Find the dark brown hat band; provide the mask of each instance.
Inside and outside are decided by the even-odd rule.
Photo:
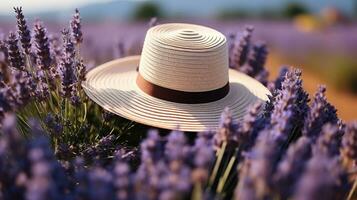
[[[190,92],[180,91],[162,87],[154,84],[146,80],[138,73],[137,77],[136,82],[139,88],[144,92],[151,96],[161,99],[173,102],[180,103],[195,104],[202,103],[206,103],[218,100],[224,97],[228,94],[229,90],[229,83],[220,88],[214,90],[202,92]]]

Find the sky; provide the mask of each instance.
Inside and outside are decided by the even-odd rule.
[[[34,13],[34,12],[57,9],[66,9],[71,8],[71,9],[79,6],[88,4],[96,2],[98,3],[103,2],[109,2],[113,0],[0,0],[0,12],[1,14],[5,14],[12,13],[13,11],[13,7],[16,6],[21,6],[25,8],[26,8],[26,12],[30,13]]]

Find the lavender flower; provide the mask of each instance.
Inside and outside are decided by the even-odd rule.
[[[164,150],[164,144],[162,140],[157,131],[153,130],[151,130],[148,132],[148,136],[141,144],[141,161],[144,162],[155,162],[162,158]]]
[[[121,200],[131,199],[133,198],[131,194],[132,194],[132,181],[130,177],[130,169],[127,163],[119,160],[115,162],[114,171],[113,169],[114,175],[114,186],[116,195],[116,199]]]
[[[345,133],[343,136],[342,143],[342,155],[345,161],[346,159],[347,163],[348,161],[352,161],[351,163],[355,165],[357,165],[357,122],[354,122],[347,125]]]
[[[243,150],[247,150],[254,145],[254,142],[257,136],[258,136],[258,132],[264,128],[266,124],[266,123],[264,119],[260,114],[263,104],[260,102],[257,103],[252,105],[247,109],[248,111],[243,118],[240,124],[237,133],[238,131],[238,136],[237,136],[240,149]]]
[[[248,58],[248,65],[250,67],[243,67],[241,70],[245,73],[253,77],[257,76],[260,73],[264,70],[265,63],[267,58],[268,51],[265,43],[257,43],[259,44],[254,44],[252,48],[252,51]]]
[[[31,37],[30,32],[27,26],[27,23],[23,14],[22,7],[14,7],[15,12],[16,14],[17,22],[18,32],[22,46],[23,49],[26,54],[29,55],[31,50]]]
[[[289,69],[287,66],[282,66],[281,68],[280,66],[279,74],[277,78],[276,78],[274,82],[272,82],[269,84],[268,85],[269,90],[273,92],[275,90],[281,90],[282,84],[283,80],[284,81],[286,73],[290,70]]]
[[[190,149],[188,145],[186,144],[187,142],[185,137],[183,133],[179,131],[172,131],[168,137],[168,140],[165,146],[165,156],[167,157],[169,161],[173,161],[177,160],[178,161],[185,162],[186,159],[188,159]]]
[[[322,199],[326,200],[343,199],[344,192],[346,191],[345,179],[346,175],[339,162],[338,159],[329,157],[323,154],[317,154],[312,157],[308,163],[307,167],[298,184],[298,186],[294,194],[294,199],[299,200],[309,200]]]
[[[51,77],[54,77],[54,79],[59,79],[60,77],[58,66],[59,66],[60,59],[62,55],[62,48],[60,39],[57,35],[51,34],[50,33],[49,38],[50,53],[53,57],[51,66],[49,73]]]
[[[11,88],[7,87],[3,87],[5,88],[0,88],[0,122],[2,121],[6,113],[15,109],[16,107],[15,101],[15,97],[13,96],[13,92]]]
[[[316,93],[309,112],[305,121],[304,126],[302,130],[302,133],[307,136],[315,138],[317,137],[321,130],[323,125],[326,123],[337,123],[338,119],[335,107],[328,103],[325,95],[326,87],[321,85]]]
[[[95,168],[89,172],[88,177],[89,178],[88,183],[87,189],[88,195],[86,199],[95,200],[114,200],[115,194],[115,189],[113,181],[113,175],[109,172],[106,170],[102,168]]]
[[[48,71],[51,67],[52,59],[50,53],[49,43],[46,30],[43,26],[41,22],[37,21],[34,26],[34,31],[35,35],[34,35],[37,58],[37,62],[41,70],[42,69]]]
[[[81,44],[83,41],[83,35],[81,29],[81,21],[80,14],[78,9],[75,9],[75,14],[74,14],[72,19],[70,23],[71,28],[71,32],[73,40],[75,44]]]
[[[289,134],[293,134],[293,130],[298,131],[298,128],[301,127],[309,109],[307,104],[309,100],[308,95],[302,88],[301,71],[296,69],[297,70],[291,70],[286,73],[285,79],[282,84],[282,89],[278,91],[275,101],[274,109],[273,109],[270,122],[272,127],[276,126],[275,129],[274,134],[278,134],[275,136],[282,141],[284,141],[288,138]]]
[[[240,178],[244,180],[236,187],[236,192],[238,196],[243,196],[248,198],[255,197],[252,199],[263,199],[268,198],[271,193],[273,186],[273,179],[272,175],[276,168],[277,164],[279,149],[276,141],[268,131],[262,131],[259,136],[254,146],[251,151],[247,155],[243,163],[243,169],[240,174]]]
[[[10,32],[7,42],[7,46],[9,59],[10,65],[12,67],[19,70],[25,71],[25,66],[22,53],[19,48],[18,44],[18,40],[16,36],[13,32]]]
[[[234,42],[234,46],[232,49],[232,53],[230,57],[230,67],[232,68],[239,69],[246,61],[248,56],[250,45],[250,41],[252,33],[254,29],[252,26],[247,26],[243,32],[242,36],[239,39],[235,44]]]
[[[13,94],[16,99],[15,103],[16,101],[17,106],[23,106],[27,104],[31,98],[32,94],[33,95],[32,79],[31,75],[28,72],[16,71],[15,70],[14,75],[15,80],[12,84]]]
[[[296,141],[296,143],[290,145],[285,156],[282,159],[278,165],[277,171],[274,175],[274,184],[276,189],[284,200],[291,196],[293,192],[298,179],[303,172],[306,164],[306,161],[310,158],[311,154],[311,142],[309,138],[303,136]]]
[[[238,124],[233,118],[228,107],[226,108],[225,108],[221,116],[220,121],[219,127],[216,134],[214,136],[214,140],[213,138],[215,148],[217,149],[221,148],[222,145],[225,141],[227,144],[227,148],[231,150],[235,149],[237,146],[237,134]]]
[[[75,84],[76,82],[76,77],[74,63],[74,57],[75,55],[73,42],[71,40],[68,35],[68,30],[64,30],[63,32],[62,30],[63,38],[63,54],[61,60],[60,67],[61,73],[62,89],[62,93],[64,97],[69,98],[76,92]]]
[[[204,133],[199,133],[198,137],[195,141],[195,143],[192,149],[193,155],[194,156],[193,161],[193,165],[194,167],[192,173],[192,178],[194,183],[200,183],[205,184],[208,179],[209,175],[209,171],[215,159],[214,149],[212,148],[213,144],[213,135],[208,132]]]
[[[315,154],[325,154],[331,157],[339,155],[340,149],[341,140],[342,132],[337,125],[328,123],[322,127],[321,135],[317,138],[316,144],[314,145],[313,152]]]

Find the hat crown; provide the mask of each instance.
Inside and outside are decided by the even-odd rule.
[[[148,30],[145,39],[140,61],[139,70],[140,75],[146,80],[153,84],[174,90],[190,92],[202,92],[214,90],[225,86],[228,82],[228,50],[225,36],[216,30],[202,26],[190,24],[183,24],[172,23],[168,24],[164,24],[153,27]]]

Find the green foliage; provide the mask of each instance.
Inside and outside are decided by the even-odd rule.
[[[224,10],[219,13],[217,17],[220,19],[224,20],[237,19],[244,19],[250,17],[249,13],[246,10],[242,9],[231,9],[227,10]]]
[[[289,3],[282,9],[282,13],[284,17],[290,18],[294,18],[296,16],[303,14],[308,14],[309,12],[307,8],[302,4],[295,2],[291,2],[293,3]]]
[[[139,5],[134,13],[134,19],[141,20],[147,20],[153,17],[157,17],[161,16],[160,10],[158,6],[156,4],[149,2],[145,2]]]

